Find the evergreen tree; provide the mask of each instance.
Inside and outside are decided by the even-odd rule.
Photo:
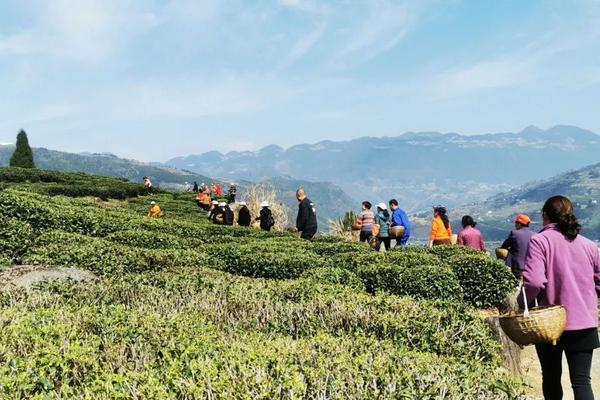
[[[14,152],[10,160],[10,167],[35,168],[32,149],[29,145],[27,136],[26,131],[22,130],[17,135],[16,147]]]

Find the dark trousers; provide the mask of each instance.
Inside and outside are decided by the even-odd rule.
[[[389,251],[391,247],[391,239],[388,237],[378,237],[378,241],[381,243],[383,243],[386,250],[387,251]]]
[[[590,373],[592,361],[593,350],[564,350],[560,345],[556,346],[548,345],[536,345],[536,349],[542,369],[543,385],[543,395],[546,400],[562,399],[563,393],[561,382],[562,368],[562,358],[563,350],[566,355],[569,369],[570,378],[575,400],[593,400],[594,397],[591,386],[591,377]]]
[[[372,231],[360,231],[360,235],[359,238],[360,242],[367,242],[371,239],[372,235]]]
[[[302,231],[300,237],[302,239],[308,240],[312,240],[312,239],[316,233],[316,230],[314,229],[310,229],[308,230]]]

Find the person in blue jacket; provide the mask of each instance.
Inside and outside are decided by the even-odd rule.
[[[400,240],[396,239],[397,244],[402,246],[406,245],[409,239],[411,232],[411,227],[408,218],[407,213],[398,206],[398,202],[395,198],[389,201],[390,208],[392,211],[392,216],[391,227],[398,226],[404,226],[405,229],[404,234]]]

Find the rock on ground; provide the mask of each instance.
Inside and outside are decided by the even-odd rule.
[[[39,283],[57,280],[72,280],[78,282],[93,281],[99,278],[90,271],[72,268],[62,268],[47,266],[28,266],[24,265],[11,267],[5,270],[0,273],[0,290],[7,290],[13,288],[22,288],[29,289],[34,285]]]

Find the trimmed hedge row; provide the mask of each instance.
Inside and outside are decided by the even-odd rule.
[[[147,195],[149,191],[141,184],[130,183],[126,178],[103,177],[81,173],[53,171],[36,169],[10,168],[0,168],[0,184],[4,187],[16,184],[31,191],[52,196],[61,195],[73,197],[93,196],[103,198],[125,199],[127,198]]]
[[[111,306],[97,307],[89,306],[79,309],[40,309],[3,313],[2,318],[6,321],[0,341],[6,355],[0,363],[0,393],[10,398],[78,397],[91,398],[130,398],[133,389],[137,398],[318,398],[341,399],[380,398],[480,398],[515,399],[522,395],[516,380],[506,373],[474,361],[457,362],[452,358],[396,350],[392,343],[364,337],[338,337],[323,333],[310,338],[293,339],[286,336],[266,335],[258,333],[224,332],[203,320],[179,315],[168,319],[156,313]],[[64,346],[74,338],[79,338],[76,345]]]
[[[488,327],[472,308],[460,303],[444,301],[428,301],[385,295],[372,296],[342,285],[321,284],[307,279],[275,281],[237,277],[200,268],[187,268],[107,276],[97,284],[51,285],[47,288],[49,296],[19,297],[12,294],[0,295],[2,304],[25,304],[38,307],[82,308],[88,306],[122,306],[132,309],[144,309],[163,315],[183,315],[203,320],[233,332],[254,331],[265,333],[289,335],[295,338],[316,336],[321,332],[338,335],[365,336],[391,341],[399,349],[423,351],[465,359],[475,359],[493,364],[498,364],[498,345],[492,337]]]
[[[460,246],[436,246],[431,249],[411,247],[398,248],[390,253],[402,254],[406,257],[417,258],[436,256],[439,264],[450,267],[459,282],[463,292],[464,300],[476,307],[483,307],[498,306],[504,303],[507,297],[515,291],[518,285],[518,281],[503,263],[468,247]],[[400,257],[399,254],[391,257]]]
[[[392,294],[413,296],[418,298],[435,299],[444,299],[459,300],[463,299],[463,291],[459,282],[452,270],[446,267],[427,265],[419,265],[412,267],[405,267],[389,264],[382,264],[363,267],[358,270],[358,274],[364,282],[366,289],[369,293],[375,293],[382,290]]]
[[[140,249],[116,244],[107,240],[78,234],[67,233],[62,231],[51,231],[41,235],[22,258],[24,263],[35,265],[51,265],[84,268],[102,274],[111,274],[127,272],[139,272],[177,266],[204,266],[209,265],[210,261],[207,254],[199,251],[171,249],[156,250]]]

